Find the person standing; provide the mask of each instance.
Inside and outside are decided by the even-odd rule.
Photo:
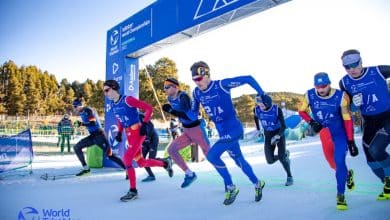
[[[59,132],[61,136],[61,153],[64,153],[65,141],[67,144],[67,148],[69,153],[70,151],[70,143],[71,135],[75,134],[74,133],[74,129],[72,121],[69,119],[69,115],[67,114],[65,114],[59,123]]]
[[[201,122],[198,118],[198,111],[194,113],[191,109],[191,100],[187,93],[179,89],[179,82],[174,78],[167,78],[164,83],[164,90],[167,96],[168,103],[164,104],[162,108],[166,112],[176,117],[178,117],[184,129],[183,135],[182,134],[172,141],[168,149],[168,153],[178,166],[184,171],[185,175],[183,183],[181,184],[181,188],[185,188],[189,186],[197,177],[195,173],[189,168],[180,154],[179,151],[191,144],[198,144],[206,157],[210,148],[210,144],[206,134],[204,130],[201,126]]]
[[[125,164],[129,180],[130,188],[127,194],[121,197],[120,200],[124,202],[138,198],[138,192],[136,186],[136,174],[132,162],[134,159],[137,163],[138,167],[162,167],[166,169],[170,177],[173,177],[172,162],[170,158],[160,159],[161,160],[153,159],[144,159],[142,155],[142,151],[141,147],[147,133],[147,124],[151,117],[153,110],[152,106],[131,96],[121,95],[119,92],[120,87],[117,81],[113,80],[105,80],[103,89],[105,96],[111,101],[110,108],[113,112],[117,120],[118,130],[115,140],[118,142],[122,142],[122,132],[124,131],[127,137],[128,147],[124,155],[124,164]],[[143,121],[140,121],[138,109],[145,111]]]
[[[83,102],[81,96],[73,101],[73,107],[76,112],[80,115],[81,121],[78,120],[74,122],[77,127],[84,126],[86,127],[90,135],[80,140],[73,148],[77,156],[83,167],[83,169],[75,176],[81,176],[85,175],[90,174],[90,169],[85,160],[84,155],[82,149],[96,145],[103,150],[103,155],[107,156],[110,160],[114,162],[124,169],[125,169],[125,166],[121,159],[118,156],[114,155],[108,141],[96,111],[91,108],[87,106],[83,106]]]
[[[353,102],[354,106],[359,109],[363,118],[363,148],[366,159],[369,166],[373,172],[384,184],[383,190],[376,199],[380,200],[390,200],[390,157],[386,150],[390,142],[390,97],[388,85],[386,81],[390,76],[390,66],[386,65],[362,67],[362,59],[358,50],[354,49],[343,51],[341,58],[343,66],[347,73],[339,82],[340,89],[346,92]]]
[[[179,123],[176,119],[177,118],[171,118],[170,122],[170,126],[169,130],[172,138],[173,140],[177,138],[181,134],[180,130]]]
[[[287,178],[285,186],[289,186],[293,184],[293,178],[291,172],[290,163],[289,152],[286,148],[286,142],[284,132],[286,128],[284,117],[281,108],[276,105],[272,103],[271,97],[267,96],[256,96],[256,103],[257,105],[254,109],[254,118],[257,130],[260,132],[259,119],[264,130],[264,134],[265,138],[264,143],[264,151],[266,160],[268,164],[272,164],[279,160],[287,174]],[[274,155],[276,145],[278,148],[278,155]]]
[[[197,86],[193,91],[193,102],[192,111],[198,112],[201,103],[206,113],[214,123],[219,134],[219,138],[215,144],[210,148],[207,158],[213,165],[224,181],[226,194],[223,204],[228,205],[232,204],[235,200],[239,190],[234,184],[227,168],[220,156],[227,151],[229,155],[242,170],[253,184],[255,188],[255,202],[261,201],[262,195],[262,190],[265,185],[265,182],[257,178],[250,164],[245,159],[240,149],[239,140],[243,138],[243,127],[241,123],[238,119],[232,101],[230,90],[233,88],[248,84],[255,89],[259,96],[264,96],[265,94],[254,78],[250,75],[246,76],[242,76],[220,80],[211,80],[210,75],[210,69],[206,62],[200,61],[193,64],[190,69],[192,74],[192,79]]]
[[[346,210],[348,208],[345,198],[345,184],[351,191],[354,187],[353,170],[348,170],[346,164],[346,153],[349,148],[351,156],[358,156],[358,151],[354,139],[353,123],[349,109],[350,100],[346,93],[330,87],[331,82],[327,73],[321,72],[314,75],[314,87],[306,92],[304,100],[299,109],[299,114],[311,127],[315,133],[320,132],[320,136],[324,153],[329,165],[336,171],[337,191],[337,203],[336,208],[339,210]],[[311,110],[312,116],[308,115]]]

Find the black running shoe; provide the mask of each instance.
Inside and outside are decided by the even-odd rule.
[[[90,173],[90,169],[85,169],[81,170],[78,174],[77,172],[76,176],[83,176],[91,174]]]
[[[171,158],[169,157],[165,158],[163,160],[165,164],[164,168],[165,168],[168,173],[169,177],[173,177],[173,172],[172,165],[173,163]]]
[[[264,188],[265,184],[265,182],[263,181],[259,181],[261,182],[258,182],[255,188],[255,202],[259,202],[262,198],[262,189]]]
[[[224,205],[228,205],[232,204],[235,201],[237,194],[238,196],[239,190],[236,186],[233,185],[231,189],[229,186],[225,195],[225,199],[223,203]]]
[[[132,200],[134,200],[138,198],[138,194],[137,191],[133,191],[129,190],[128,193],[120,198],[121,201],[126,202]]]
[[[354,181],[354,172],[351,168],[349,171],[348,169],[347,180],[347,187],[350,191],[354,190],[355,186]]]

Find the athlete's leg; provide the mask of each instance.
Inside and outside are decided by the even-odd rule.
[[[286,149],[286,144],[285,137],[283,134],[280,139],[280,140],[277,145],[278,147],[278,158],[287,174],[288,177],[292,177],[291,172],[289,159],[287,158]]]
[[[190,128],[186,128],[184,129],[184,133],[188,132],[187,133],[188,135],[194,143],[198,144],[202,150],[203,153],[206,157],[210,148],[210,143],[204,130],[199,126],[195,126],[197,127]]]
[[[168,153],[174,162],[184,171],[188,170],[189,169],[186,163],[180,154],[179,151],[184,148],[191,144],[192,141],[188,135],[188,131],[185,130],[183,134],[174,139],[168,148]]]
[[[333,140],[335,148],[334,159],[334,160],[336,164],[336,173],[335,173],[337,184],[337,190],[338,194],[344,194],[347,177],[348,169],[347,171],[346,160],[347,146],[346,137],[343,135],[339,135],[337,136],[333,136]]]
[[[94,143],[94,139],[92,135],[90,135],[80,140],[73,148],[76,155],[84,168],[85,167],[87,166],[82,149],[88,147],[92,146]]]
[[[236,165],[240,167],[245,174],[250,180],[253,184],[257,184],[259,182],[258,179],[254,173],[252,168],[250,164],[247,162],[242,153],[240,147],[238,140],[236,140],[225,144],[228,146],[228,150],[227,151],[232,159],[235,161]]]
[[[225,186],[228,186],[233,184],[232,179],[228,170],[225,164],[220,157],[227,150],[226,145],[226,143],[221,141],[221,139],[220,139],[211,147],[207,155],[207,157],[208,161],[212,164],[223,179],[224,181]]]

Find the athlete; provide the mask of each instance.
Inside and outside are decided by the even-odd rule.
[[[282,110],[276,105],[272,103],[272,99],[267,95],[262,97],[257,95],[256,100],[257,105],[254,109],[254,118],[257,130],[260,131],[259,119],[264,130],[265,141],[264,142],[264,151],[267,163],[272,164],[279,160],[287,174],[287,178],[285,186],[289,186],[293,184],[293,178],[291,174],[290,165],[289,152],[286,148],[286,144],[284,132],[286,128],[285,122]],[[276,145],[278,148],[278,155],[274,155]]]
[[[156,159],[157,154],[157,150],[159,142],[159,139],[158,134],[154,127],[154,125],[150,119],[149,121],[146,125],[146,134],[145,139],[142,144],[142,155],[145,159],[148,156],[149,159]],[[148,174],[148,176],[141,181],[143,182],[149,182],[154,181],[156,180],[155,176],[150,167],[145,167],[145,169]],[[144,117],[144,113],[139,113],[140,122],[141,121],[143,121]]]
[[[258,95],[265,96],[263,90],[252,76],[243,76],[232,78],[228,78],[221,80],[210,80],[210,68],[205,62],[200,61],[193,64],[191,67],[192,78],[197,87],[193,91],[193,103],[192,110],[197,113],[201,104],[208,115],[215,125],[219,135],[219,139],[210,149],[207,158],[213,165],[224,180],[226,195],[223,204],[228,205],[232,204],[240,190],[233,184],[231,176],[224,162],[222,161],[221,156],[226,150],[229,155],[242,170],[253,184],[255,187],[255,202],[261,201],[262,195],[262,190],[266,183],[258,179],[249,163],[245,159],[240,148],[239,141],[243,136],[243,127],[241,123],[238,119],[232,101],[230,91],[233,88],[248,84],[257,91]]]
[[[381,192],[377,198],[379,200],[390,200],[390,158],[386,150],[390,142],[390,96],[387,82],[386,81],[390,76],[390,66],[386,65],[366,67],[362,67],[362,59],[358,50],[352,49],[344,52],[341,57],[343,66],[347,73],[339,82],[340,89],[345,91],[352,100],[354,105],[360,110],[363,118],[363,148],[366,158],[368,164],[374,173],[384,184],[383,192]]]
[[[118,156],[114,155],[107,139],[104,131],[102,128],[100,121],[96,112],[91,108],[87,106],[83,106],[82,98],[80,97],[73,101],[73,107],[80,116],[82,121],[76,121],[75,124],[77,127],[81,126],[85,126],[89,132],[90,135],[80,140],[73,148],[77,156],[83,167],[83,169],[75,176],[81,176],[85,175],[90,174],[90,169],[86,163],[82,149],[96,145],[102,149],[104,155],[124,169],[125,169],[125,166],[121,159]]]
[[[110,108],[113,112],[117,120],[118,128],[118,132],[115,138],[119,143],[122,139],[122,133],[124,130],[127,138],[128,146],[123,158],[126,168],[130,184],[130,188],[127,194],[120,198],[121,201],[127,201],[136,199],[138,196],[138,192],[136,186],[136,174],[132,162],[134,159],[139,167],[164,167],[171,178],[173,176],[172,163],[169,158],[157,160],[158,159],[143,159],[141,146],[144,141],[147,130],[147,124],[149,121],[152,114],[153,108],[148,104],[131,96],[121,95],[119,92],[120,87],[117,81],[113,80],[108,80],[104,82],[104,88],[103,88],[105,96],[112,101],[110,104]],[[138,114],[138,109],[143,110],[144,112],[144,117],[143,121],[140,121]]]
[[[358,149],[354,141],[353,124],[349,108],[350,100],[346,93],[330,87],[331,82],[327,73],[321,72],[314,76],[314,88],[307,91],[302,105],[299,109],[299,114],[305,121],[309,123],[315,133],[320,132],[320,136],[325,157],[331,168],[335,170],[337,185],[337,203],[336,208],[339,210],[346,210],[348,208],[345,198],[345,184],[352,191],[354,187],[353,170],[347,170],[346,161],[346,153],[349,148],[351,156],[358,156]],[[312,113],[312,118],[309,114],[310,110]]]
[[[174,78],[167,78],[164,83],[164,90],[167,96],[168,103],[163,105],[163,110],[168,113],[176,117],[178,117],[183,127],[183,133],[175,139],[172,142],[168,148],[168,153],[176,164],[184,171],[185,175],[183,183],[181,184],[181,188],[188,187],[197,177],[195,173],[189,168],[180,154],[179,151],[192,144],[198,144],[206,157],[210,148],[210,144],[204,129],[202,129],[200,120],[198,118],[198,112],[193,112],[191,109],[191,99],[185,92],[180,90],[178,81]]]

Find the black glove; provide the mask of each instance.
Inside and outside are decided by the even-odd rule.
[[[356,145],[354,140],[350,140],[352,141],[348,141],[348,148],[351,156],[354,157],[358,155],[359,154],[358,149]]]
[[[82,122],[78,120],[77,119],[74,123],[75,128],[76,127],[78,127],[82,126]]]
[[[309,123],[309,124],[315,133],[316,133],[320,132],[323,127],[320,123],[312,119]]]
[[[146,136],[147,134],[147,123],[143,122],[142,123],[142,124],[140,128],[140,135],[142,136]]]
[[[167,103],[162,106],[163,111],[170,113],[172,113],[173,109],[171,105]]]
[[[116,136],[115,135],[115,139],[117,142],[121,142],[122,140],[122,132],[118,132]]]

